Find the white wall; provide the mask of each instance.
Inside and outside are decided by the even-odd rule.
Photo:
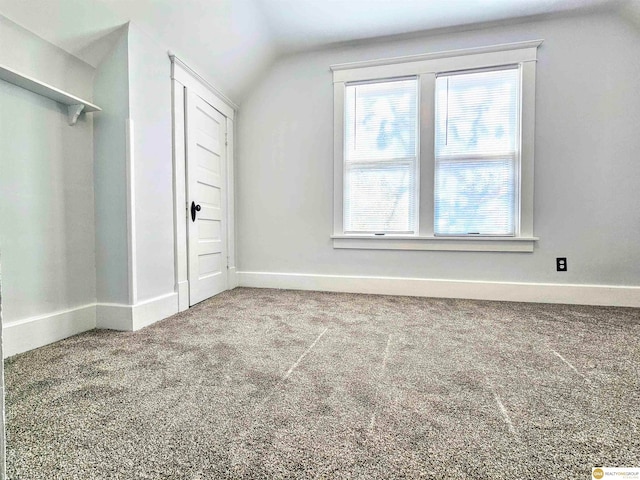
[[[640,97],[637,93],[640,70],[640,39],[637,31],[616,16],[597,14],[401,40],[372,41],[291,56],[277,62],[241,105],[237,141],[237,237],[238,269],[242,272],[285,272],[311,274],[409,277],[435,279],[611,285],[640,285],[640,250],[637,242],[640,201],[636,188],[640,170],[637,154],[640,149]],[[333,250],[329,236],[332,232],[333,136],[333,98],[330,64],[504,43],[535,39],[545,39],[539,51],[537,90],[535,182],[535,232],[540,238],[534,253],[419,252],[415,251]],[[556,273],[555,257],[568,256],[568,273]]]
[[[5,479],[6,473],[6,443],[5,420],[5,394],[4,373],[3,336],[2,327],[0,330],[0,479]],[[2,309],[1,280],[0,283],[0,328],[2,323]],[[1,260],[0,262],[0,278],[1,276]]]
[[[94,181],[95,185],[96,271],[97,301],[101,303],[129,304],[128,248],[125,129],[130,110],[129,103],[128,60],[127,26],[122,31],[113,49],[96,69],[94,88],[94,100],[103,110],[96,115],[94,121],[94,160],[95,164]]]
[[[137,288],[137,301],[143,301],[175,292],[174,262],[172,127],[170,61],[166,50],[132,23],[129,29],[129,73],[131,108],[134,136],[134,151],[133,160],[135,172],[135,273]]]
[[[8,83],[0,82],[0,148],[1,156],[0,235],[4,257],[4,310],[6,355],[12,355],[94,327],[137,329],[177,312],[177,295],[175,291],[170,61],[165,50],[131,24],[103,39],[110,50],[96,70],[0,16],[3,45],[11,45],[5,58],[0,51],[0,61],[46,82],[91,99],[104,109],[93,116],[84,114],[73,128],[67,124],[66,107]],[[31,56],[41,59],[41,64],[22,60]],[[127,127],[133,125],[131,138]]]
[[[5,332],[5,355],[14,354],[19,342],[32,342],[30,349],[39,344],[37,331],[53,327],[58,313],[73,311],[95,302],[94,220],[92,116],[83,114],[75,126],[69,126],[66,108],[55,102],[0,80],[0,248],[2,252],[3,288],[2,296],[3,324]],[[91,98],[93,68],[1,17],[2,44],[11,46],[0,50],[0,62],[74,94]],[[58,333],[64,336],[79,326],[72,314],[66,320],[66,330]],[[78,321],[86,323],[87,317],[84,313]]]
[[[96,101],[100,101],[103,111],[95,123],[96,201],[97,327],[104,328],[135,330],[178,312],[174,270],[173,178],[170,61],[166,51],[133,23],[124,27],[111,53],[105,57],[97,69],[95,83]]]
[[[90,99],[92,95],[92,81],[94,69],[89,65],[13,22],[0,13],[0,43],[3,47],[0,52],[0,61],[18,71],[36,78],[82,98]]]

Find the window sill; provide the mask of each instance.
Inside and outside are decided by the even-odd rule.
[[[539,239],[535,237],[450,237],[387,235],[382,236],[364,235],[332,235],[333,249],[368,249],[391,250],[417,250],[440,251],[470,251],[493,252],[533,252],[535,243]]]

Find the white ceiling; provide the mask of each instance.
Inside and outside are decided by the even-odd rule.
[[[240,98],[242,93],[271,62],[276,54],[274,42],[262,14],[252,0],[0,0],[0,14],[94,66],[100,61],[99,49],[93,48],[95,43],[130,20],[155,39],[161,48],[175,53],[233,99]]]
[[[279,51],[297,51],[332,43],[415,32],[511,19],[581,9],[591,9],[615,4],[610,0],[256,0],[272,33]]]
[[[52,43],[94,65],[100,60],[91,45],[130,20],[154,37],[163,48],[172,50],[232,98],[239,99],[260,73],[279,55],[339,42],[525,17],[564,11],[640,3],[640,0],[113,0],[0,0],[0,13]]]

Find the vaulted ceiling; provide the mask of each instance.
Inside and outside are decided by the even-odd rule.
[[[95,66],[99,58],[92,46],[97,40],[106,36],[128,21],[132,21],[156,39],[160,47],[175,52],[233,99],[239,100],[256,78],[277,56],[340,42],[506,20],[576,10],[619,8],[632,15],[640,10],[640,0],[0,0],[0,13],[52,43]]]
[[[498,21],[580,9],[601,8],[615,3],[608,0],[256,0],[273,34],[277,47],[281,51],[294,51],[331,43],[429,30]]]

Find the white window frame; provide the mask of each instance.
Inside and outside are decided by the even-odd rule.
[[[344,64],[332,65],[334,89],[334,220],[332,240],[334,248],[361,249],[532,252],[538,238],[534,236],[533,223],[535,96],[535,85],[537,50],[543,40],[536,40],[467,49]],[[506,66],[519,64],[522,74],[521,97],[521,130],[519,185],[519,200],[516,210],[519,221],[515,236],[434,236],[434,184],[435,162],[434,146],[435,138],[435,80],[439,73]],[[344,174],[344,106],[345,86],[348,82],[381,80],[416,75],[419,80],[419,177],[418,234],[399,235],[345,234],[343,218]]]

